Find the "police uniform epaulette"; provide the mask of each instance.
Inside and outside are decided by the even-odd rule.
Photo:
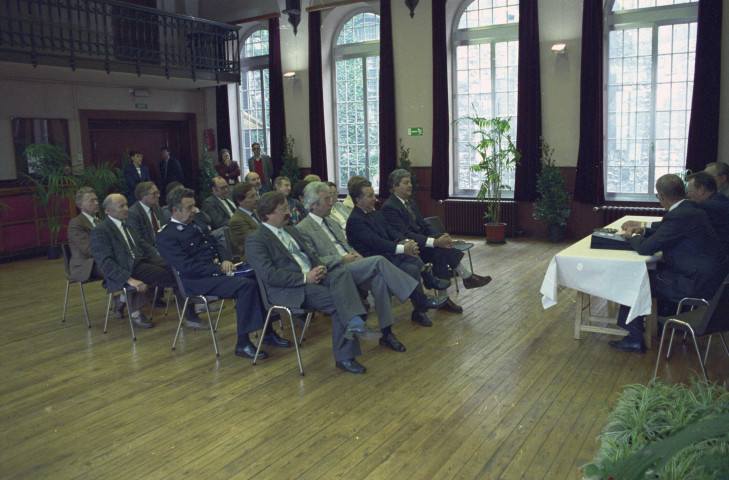
[[[167,227],[170,223],[163,225],[159,230],[160,232],[166,229]]]

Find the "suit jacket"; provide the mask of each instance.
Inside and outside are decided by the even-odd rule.
[[[70,271],[70,278],[78,282],[84,282],[90,279],[93,270],[94,258],[89,243],[91,233],[94,227],[84,214],[80,214],[70,220],[68,226],[68,237],[71,250]]]
[[[355,207],[347,220],[346,233],[349,244],[361,255],[365,257],[376,255],[381,255],[393,262],[396,256],[396,250],[398,243],[406,240],[406,237],[389,226],[381,212],[375,210],[367,215],[360,207]]]
[[[729,184],[724,184],[719,190],[718,188],[718,193],[728,198],[729,198]]]
[[[704,211],[705,211],[712,226],[722,244],[725,253],[729,254],[729,198],[715,192],[712,196],[697,205]]]
[[[180,162],[176,159],[170,156],[169,155],[166,166],[164,160],[159,161],[159,169],[161,181],[160,190],[162,192],[166,192],[167,185],[172,182],[177,181],[184,185],[184,176]]]
[[[175,222],[170,222],[162,230],[157,237],[157,245],[161,255],[179,274],[181,279],[196,279],[225,276],[221,271],[220,262],[232,259],[224,247],[217,242],[210,231],[200,228],[193,223],[185,225]]]
[[[403,203],[397,196],[391,195],[384,203],[381,211],[388,224],[401,235],[416,241],[421,249],[425,247],[428,238],[437,238],[441,235],[433,229],[424,219],[420,213],[416,203],[411,199],[406,200],[415,214],[414,220]]]
[[[316,252],[328,268],[332,268],[336,264],[341,263],[342,256],[334,244],[323,229],[324,227],[320,225],[309,215],[295,226],[300,232],[309,249]],[[335,222],[327,222],[326,218],[323,220],[328,223],[332,233],[342,247],[349,253],[356,253],[349,244],[344,234]]]
[[[202,203],[201,209],[210,217],[210,225],[213,230],[215,230],[224,226],[228,226],[231,215],[229,209],[225,207],[215,195],[211,194]]]
[[[241,261],[246,261],[245,248],[245,243],[247,236],[259,228],[259,224],[249,215],[240,209],[237,209],[235,214],[231,217],[229,222],[231,242],[231,248],[234,253],[239,253],[240,255]]]
[[[137,171],[133,164],[128,164],[123,171],[124,177],[127,188],[127,198],[130,206],[134,204],[137,200],[134,194],[137,185],[142,182],[146,181],[150,181],[149,169],[144,165],[140,165],[141,176]]]
[[[112,293],[121,289],[130,277],[134,267],[135,261],[123,236],[110,217],[108,217],[92,230],[90,237],[90,247],[97,265],[99,266],[105,277],[104,285],[108,293]],[[136,253],[139,257],[160,258],[156,248],[139,237],[134,229],[127,228],[135,245]]]
[[[274,170],[273,167],[273,163],[271,159],[268,155],[261,154],[261,159],[263,170],[263,178],[261,178],[262,185],[266,185],[269,189],[273,189],[272,184]],[[255,157],[250,157],[248,160],[249,171],[256,172],[255,165]]]
[[[301,306],[305,299],[305,280],[300,267],[293,256],[276,235],[266,226],[262,225],[246,238],[247,261],[255,271],[257,277],[267,285],[267,290],[271,301],[290,306]],[[326,264],[306,244],[300,233],[293,227],[287,225],[282,228],[297,242],[303,253],[307,255],[312,267]]]
[[[662,250],[665,263],[659,264],[659,275],[662,281],[653,286],[658,293],[669,299],[677,301],[684,297],[711,298],[729,270],[729,261],[721,246],[719,239],[710,224],[706,214],[695,202],[684,201],[666,213],[657,228],[647,228],[645,234],[632,237],[630,241],[634,249],[642,255],[652,255]]]
[[[141,202],[137,202],[129,208],[129,216],[126,222],[127,226],[135,230],[140,237],[152,245],[156,245],[156,235],[152,223]],[[154,213],[158,221],[159,228],[163,227],[167,222],[164,217],[162,209],[159,205],[155,205],[151,209]]]

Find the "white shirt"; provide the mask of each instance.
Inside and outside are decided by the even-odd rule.
[[[291,250],[286,242],[298,245],[294,239],[282,228],[276,227],[264,222],[263,225],[270,229],[283,245],[287,250],[291,252]],[[304,273],[303,280],[304,284],[306,284],[306,275],[311,268],[311,266],[304,263],[301,258],[296,255],[292,253],[292,255],[301,268],[303,275]],[[281,240],[283,236],[285,240]]]
[[[231,217],[236,208],[234,204],[230,200],[226,199],[222,199],[219,197],[215,196],[223,205],[229,217]]]
[[[154,223],[152,220],[152,215],[156,216],[155,217],[156,222],[159,228],[161,227],[161,223],[159,219],[154,213],[152,209],[144,204],[144,203],[140,201],[140,204],[146,213],[151,224],[154,225]]]
[[[113,217],[109,216],[111,220],[119,230],[126,243],[133,258],[135,258],[131,244],[130,246],[129,238],[132,238],[130,233],[128,239],[127,233],[124,228],[121,221]]]
[[[97,224],[97,222],[95,217],[93,217],[85,212],[82,211],[82,214],[88,219],[92,226],[96,226]]]

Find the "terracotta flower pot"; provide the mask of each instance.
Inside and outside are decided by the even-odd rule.
[[[505,243],[505,237],[506,223],[499,223],[497,224],[485,224],[486,231],[487,243],[492,244],[498,244]]]

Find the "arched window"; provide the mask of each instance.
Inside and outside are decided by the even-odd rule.
[[[269,101],[269,67],[268,62],[269,46],[268,29],[261,28],[252,32],[246,39],[241,50],[240,119],[242,169],[245,161],[253,155],[251,148],[252,143],[259,143],[263,152],[270,152],[270,135],[269,122],[270,118]]]
[[[337,174],[337,184],[345,186],[352,175],[362,175],[371,181],[376,192],[379,188],[379,43],[380,33],[379,16],[373,13],[359,11],[347,19],[336,36],[333,51],[334,69],[333,76],[334,89],[335,149]]]
[[[471,114],[489,118],[495,117],[510,118],[512,140],[516,141],[518,74],[518,38],[519,0],[474,0],[464,1],[455,17],[456,24],[453,30],[454,89],[455,95],[453,118],[461,118]],[[470,167],[479,162],[479,156],[467,146],[474,141],[472,125],[467,122],[457,122],[454,127],[454,190],[457,195],[476,195],[482,180],[482,174],[471,172]],[[510,171],[504,182],[514,189],[514,172]]]
[[[653,199],[655,180],[666,173],[680,173],[685,169],[686,152],[693,86],[698,5],[696,0],[610,0],[607,5],[608,54],[606,115],[607,119],[605,178],[605,198],[625,200],[642,200]]]

